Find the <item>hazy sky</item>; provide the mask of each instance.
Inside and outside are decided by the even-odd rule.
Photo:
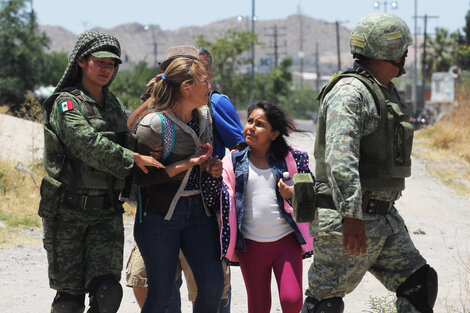
[[[39,25],[59,25],[77,34],[85,30],[84,23],[88,29],[96,26],[111,28],[121,24],[134,22],[159,25],[163,30],[173,30],[183,26],[200,26],[229,17],[240,16],[251,16],[252,0],[202,0],[196,1],[182,0],[65,0],[32,0],[34,9],[38,13]],[[383,12],[386,2],[387,12],[398,15],[406,21],[413,33],[414,25],[413,16],[415,15],[414,6],[415,0],[398,0],[398,9],[392,10],[391,5],[392,0],[380,1],[381,5],[379,10],[373,8],[374,0],[255,0],[255,14],[259,20],[282,18],[298,12],[299,3],[302,10],[302,14],[332,22],[337,21],[349,21],[343,25],[352,29],[357,21],[363,16],[376,12]],[[445,27],[452,32],[463,27],[465,23],[465,16],[470,7],[470,0],[416,0],[418,4],[418,16],[426,15],[439,17],[428,20],[428,32],[434,32],[435,27]],[[418,31],[423,29],[423,19],[418,19]]]

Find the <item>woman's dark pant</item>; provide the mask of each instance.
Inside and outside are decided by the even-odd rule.
[[[203,206],[201,195],[195,195],[186,197],[181,197],[177,204],[172,218],[168,221],[153,213],[145,212],[142,223],[136,219],[134,230],[134,236],[145,263],[148,281],[148,294],[141,313],[164,313],[170,304],[171,299],[174,295],[175,279],[179,250],[181,248],[193,273],[198,289],[198,294],[194,306],[194,313],[216,313],[218,308],[223,290],[223,275],[220,257],[219,232],[215,215],[208,217]]]

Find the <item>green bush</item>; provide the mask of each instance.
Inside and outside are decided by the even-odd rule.
[[[367,310],[363,312],[372,313],[397,313],[397,312],[395,304],[397,299],[395,295],[396,294],[389,293],[388,295],[384,296],[371,297],[368,303],[370,310]]]
[[[141,103],[140,97],[146,90],[146,85],[148,81],[156,75],[156,70],[148,66],[148,64],[144,61],[140,61],[133,70],[120,70],[117,75],[110,88],[113,93],[122,101],[125,107],[130,108],[137,108]]]

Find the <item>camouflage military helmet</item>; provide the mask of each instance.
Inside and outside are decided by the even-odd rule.
[[[390,14],[373,14],[367,16],[360,20],[353,30],[350,41],[351,53],[365,56],[374,59],[391,60],[401,58],[413,41],[410,31],[406,23],[400,17]]]
[[[107,88],[114,79],[117,73],[119,67],[121,50],[119,41],[113,36],[105,33],[95,32],[87,32],[80,35],[76,43],[73,51],[69,58],[69,62],[67,67],[55,90],[55,93],[66,87],[74,87],[81,78],[81,73],[77,61],[81,58],[86,57],[96,52],[109,52],[109,56],[116,59],[114,74],[106,86]]]

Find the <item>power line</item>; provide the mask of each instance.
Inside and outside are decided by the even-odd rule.
[[[269,28],[273,29],[273,33],[272,34],[268,34],[264,35],[273,38],[273,45],[269,47],[274,49],[272,54],[269,54],[274,56],[274,67],[278,67],[277,66],[279,62],[279,53],[280,55],[279,49],[281,48],[285,48],[287,45],[285,41],[283,45],[279,45],[279,37],[284,36],[286,36],[286,33],[280,33],[279,30],[284,30],[287,28],[285,27],[279,27],[275,25]]]
[[[336,38],[337,56],[337,61],[338,71],[341,71],[341,63],[340,46],[340,38],[339,27],[341,24],[345,24],[349,22],[347,21],[337,21],[339,20],[335,21]]]
[[[299,54],[298,52],[299,60],[299,65],[300,81],[300,85],[303,89],[303,81],[304,61],[304,56],[303,45],[304,41],[303,26],[303,19],[301,6],[301,2],[299,1],[298,9],[299,29]]]

